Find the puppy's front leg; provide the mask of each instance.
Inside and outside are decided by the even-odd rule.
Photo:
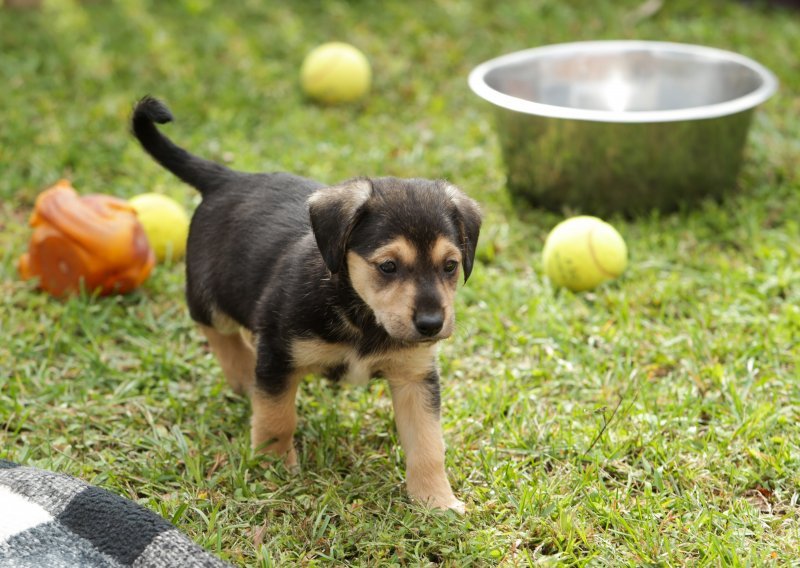
[[[388,377],[400,442],[406,453],[407,467],[406,483],[408,492],[411,497],[435,508],[450,509],[463,513],[465,509],[464,504],[454,496],[445,471],[445,450],[439,416],[440,410],[439,381],[438,372],[434,369],[425,374],[414,378],[400,377]]]
[[[275,363],[263,363],[259,360],[256,373],[256,384],[251,393],[252,414],[251,441],[253,449],[282,458],[287,468],[295,469],[299,466],[293,437],[297,422],[295,399],[301,375]]]

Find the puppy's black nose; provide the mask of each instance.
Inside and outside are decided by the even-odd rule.
[[[414,324],[418,332],[425,337],[430,337],[435,335],[442,329],[444,322],[444,316],[443,311],[425,311],[417,312],[414,317]]]

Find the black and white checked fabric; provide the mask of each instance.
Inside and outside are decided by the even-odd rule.
[[[225,568],[230,566],[205,551],[180,532],[168,521],[132,501],[72,477],[0,460],[0,568],[64,568],[68,567],[105,568],[135,567],[140,568],[193,567]]]

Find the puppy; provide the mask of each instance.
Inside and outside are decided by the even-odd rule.
[[[437,342],[450,336],[455,328],[454,298],[460,273],[466,282],[472,269],[481,221],[479,206],[453,185],[443,181],[390,178],[357,178],[332,186],[287,173],[245,174],[197,157],[175,145],[154,126],[172,121],[171,113],[160,101],[146,96],[134,108],[131,128],[143,147],[161,165],[201,192],[202,200],[192,218],[186,254],[187,298],[190,314],[207,339],[233,390],[249,395],[252,407],[251,443],[256,450],[282,457],[288,467],[298,466],[293,437],[297,422],[295,399],[300,379],[311,372],[360,384],[382,376],[390,387],[397,429],[407,462],[406,483],[409,496],[434,508],[464,509],[464,504],[455,497],[445,473],[445,452],[440,423],[440,389],[436,352]]]

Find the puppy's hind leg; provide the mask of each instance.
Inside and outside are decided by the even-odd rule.
[[[226,377],[228,383],[237,394],[244,395],[251,392],[255,379],[256,353],[251,342],[240,329],[232,330],[226,330],[230,333],[223,333],[212,327],[198,324],[198,326],[207,339],[212,351],[217,359]]]

